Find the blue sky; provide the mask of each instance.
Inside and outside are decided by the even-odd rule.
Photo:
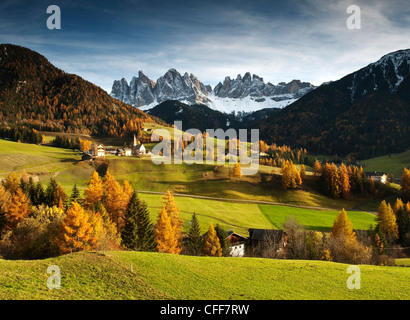
[[[383,55],[396,50],[410,48],[410,0],[358,0],[332,1],[328,0],[246,1],[237,0],[179,1],[137,0],[117,1],[33,1],[3,0],[0,4],[0,43],[11,43],[25,46],[46,56],[53,64],[67,72],[74,73],[110,92],[113,80],[124,78],[129,80],[141,70],[154,81],[171,68],[196,75],[202,82],[214,86],[226,76],[234,77],[249,71],[274,84],[298,79],[318,85],[325,81],[336,80],[379,59]],[[46,28],[47,7],[54,4],[60,6],[62,23],[61,30],[50,30]],[[346,10],[353,3],[361,8],[361,30],[349,30],[346,26],[347,15]]]

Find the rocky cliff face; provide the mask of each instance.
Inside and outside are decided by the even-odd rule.
[[[205,85],[196,77],[192,74],[185,73],[183,76],[175,69],[170,69],[161,77],[155,82],[151,80],[140,71],[138,77],[133,77],[130,84],[124,79],[114,81],[111,94],[114,97],[122,101],[145,110],[167,100],[175,100],[189,104],[204,104],[214,109],[226,112],[239,111],[243,111],[247,112],[272,107],[283,107],[299,98],[316,87],[311,84],[298,80],[294,80],[288,83],[282,82],[275,86],[269,82],[265,83],[263,79],[255,74],[251,76],[249,72],[243,76],[239,75],[234,80],[227,76],[224,81],[217,84],[213,90],[210,85]]]

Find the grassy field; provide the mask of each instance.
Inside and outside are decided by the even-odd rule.
[[[184,221],[184,228],[187,232],[189,228],[189,222],[194,211],[196,213],[201,227],[201,232],[206,232],[211,222],[215,225],[218,224],[226,230],[231,230],[248,237],[248,228],[275,229],[282,229],[282,225],[288,216],[293,216],[309,230],[315,230],[329,232],[339,211],[316,210],[275,205],[266,205],[239,203],[201,199],[196,199],[176,196],[175,199],[181,211],[181,217]],[[374,223],[375,216],[366,212],[354,211],[348,211],[348,215],[352,222],[355,229],[369,229],[369,226]],[[161,199],[162,195],[139,193],[140,198],[146,201],[149,207],[152,221],[156,221],[160,210]]]
[[[405,152],[397,154],[393,154],[374,158],[362,161],[361,163],[364,167],[364,171],[383,171],[394,175],[394,177],[401,177],[404,168],[410,168],[410,150],[405,151]]]
[[[92,299],[112,299],[116,300],[133,299],[190,299],[247,300],[254,299],[265,300],[284,299],[299,300],[306,299],[323,300],[346,299],[410,299],[410,268],[373,266],[361,265],[361,289],[353,290],[347,288],[346,281],[350,275],[346,272],[348,265],[322,261],[280,260],[253,258],[221,258],[180,256],[167,254],[134,252],[109,252],[105,255],[91,252],[83,252],[43,260],[27,261],[12,261],[0,260],[0,299]],[[48,290],[46,283],[49,276],[46,272],[49,265],[58,265],[61,271],[61,289]]]
[[[181,197],[176,197],[187,230],[193,212],[197,213],[203,232],[207,230],[210,222],[220,224],[223,228],[247,235],[247,228],[280,228],[286,216],[293,215],[310,229],[329,230],[338,211],[343,207],[348,211],[361,202],[369,204],[369,198],[357,198],[352,201],[331,199],[322,195],[314,190],[314,177],[309,175],[302,188],[295,190],[283,190],[280,186],[280,176],[277,168],[261,166],[258,174],[251,176],[244,176],[239,179],[233,178],[231,172],[233,166],[197,165],[154,165],[150,158],[122,158],[108,155],[105,160],[111,173],[120,181],[127,179],[136,190],[163,192],[169,190],[174,193],[189,194],[229,199],[253,200],[284,203],[304,206],[317,207],[321,206],[335,208],[332,212],[276,206],[262,206],[252,203],[239,203]],[[40,180],[45,185],[53,176],[62,186],[69,195],[74,184],[83,191],[96,165],[80,161],[80,155],[72,150],[11,142],[0,139],[0,178],[4,178],[10,172],[20,173],[24,170]],[[350,215],[355,228],[366,229],[372,222],[373,217],[367,213],[354,211]],[[156,221],[161,201],[161,195],[144,194],[139,194],[148,203],[153,220]]]

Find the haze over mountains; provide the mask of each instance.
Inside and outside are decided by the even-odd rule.
[[[169,100],[176,100],[190,105],[197,104],[202,104],[219,111],[227,113],[236,112],[251,112],[266,108],[281,108],[290,104],[315,88],[312,84],[298,80],[294,80],[288,83],[282,82],[276,85],[269,83],[265,83],[263,78],[256,75],[251,75],[248,71],[243,77],[239,75],[234,79],[227,77],[213,88],[211,86],[203,84],[195,75],[186,73],[182,76],[176,69],[170,69],[155,82],[147,77],[141,70],[136,78],[135,75],[128,85],[127,79],[115,80],[112,88],[111,95],[115,98],[144,110],[148,110],[162,102]]]

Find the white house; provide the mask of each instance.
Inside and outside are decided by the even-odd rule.
[[[101,145],[98,145],[97,150],[97,157],[104,157],[105,155],[105,146],[103,144],[99,144]]]

